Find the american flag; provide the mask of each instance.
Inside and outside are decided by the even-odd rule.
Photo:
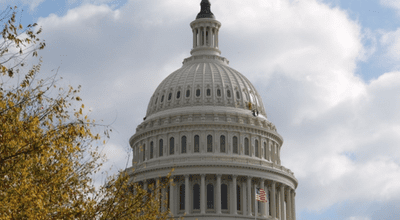
[[[260,188],[256,188],[256,200],[262,202],[266,203],[267,201],[266,194],[264,190]]]

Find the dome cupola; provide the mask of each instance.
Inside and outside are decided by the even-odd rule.
[[[202,0],[201,5],[201,10],[194,21],[190,23],[192,29],[193,35],[193,48],[190,55],[198,55],[202,54],[209,55],[220,55],[221,53],[218,47],[218,36],[219,28],[221,27],[221,23],[216,20],[213,14],[210,9],[211,5],[208,0]]]

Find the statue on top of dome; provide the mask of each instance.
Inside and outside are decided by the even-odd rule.
[[[210,6],[211,8],[211,3],[207,0],[202,0],[200,4],[201,6],[201,10],[198,14],[196,18],[196,19],[205,18],[215,18],[215,17],[211,11]]]

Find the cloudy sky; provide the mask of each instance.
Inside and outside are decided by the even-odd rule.
[[[252,81],[263,99],[269,120],[273,122],[285,141],[281,153],[283,165],[294,172],[299,181],[296,198],[297,220],[370,220],[399,219],[400,211],[400,0],[212,0],[212,10],[222,25],[219,36],[222,55],[230,60],[230,66],[243,74]],[[104,150],[109,159],[106,168],[113,166],[112,173],[125,168],[129,150],[128,140],[144,117],[149,99],[159,83],[172,72],[181,67],[183,59],[190,56],[192,38],[189,24],[198,13],[200,0],[0,0],[1,7],[16,4],[23,10],[21,20],[24,25],[36,22],[44,29],[41,38],[46,40],[47,48],[39,54],[43,56],[42,76],[52,74],[51,70],[59,68],[59,75],[65,79],[60,84],[82,85],[82,97],[86,106],[92,109],[91,117],[105,124],[111,124],[114,130]],[[96,181],[101,182],[102,177],[97,176]]]

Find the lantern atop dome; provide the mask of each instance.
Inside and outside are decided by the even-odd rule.
[[[218,47],[219,47],[218,36],[220,26],[221,28],[221,23],[215,19],[215,17],[210,9],[211,5],[208,0],[202,0],[201,4],[201,10],[194,21],[190,23],[192,29],[193,35],[193,48],[191,51],[191,55],[195,56],[196,55],[216,55],[220,56],[221,52]]]

